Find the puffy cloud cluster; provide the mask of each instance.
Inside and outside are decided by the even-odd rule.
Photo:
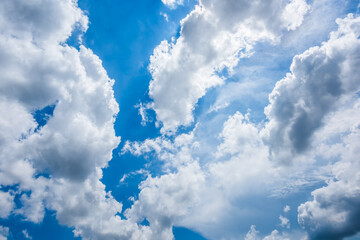
[[[294,0],[289,2],[284,0],[258,1],[202,0],[188,16],[181,21],[180,37],[172,42],[163,41],[156,49],[150,59],[149,69],[153,78],[149,87],[149,95],[153,99],[152,106],[156,113],[158,123],[162,123],[161,131],[167,134],[175,131],[181,125],[189,126],[193,121],[193,111],[198,101],[206,92],[210,88],[223,84],[225,79],[221,73],[225,71],[231,74],[232,70],[238,63],[239,59],[250,55],[253,45],[261,41],[276,42],[284,29],[294,29],[301,24],[303,15],[308,11],[309,7],[304,0]]]
[[[340,101],[348,96],[350,96],[359,91],[360,83],[358,77],[359,71],[357,66],[360,64],[358,54],[360,47],[358,38],[360,33],[358,27],[360,20],[350,15],[344,19],[338,19],[339,29],[331,33],[329,41],[325,42],[319,47],[313,47],[301,54],[294,57],[291,67],[291,72],[283,79],[277,83],[269,98],[270,103],[266,108],[265,112],[270,121],[267,126],[267,140],[273,155],[281,161],[287,162],[291,161],[292,154],[298,153],[302,153],[309,148],[313,134],[317,130],[324,124],[324,117],[330,112],[336,110]]]
[[[136,141],[134,142],[127,141],[124,146],[122,150],[123,154],[128,152],[134,155],[138,156],[151,153],[154,153],[157,158],[164,162],[164,169],[177,167],[191,163],[193,160],[191,154],[192,150],[199,148],[199,143],[194,140],[194,131],[187,133],[181,134],[177,136],[172,140],[170,140],[163,136],[153,139],[146,139],[145,141],[141,142]]]
[[[265,238],[258,237],[259,231],[257,231],[255,225],[252,225],[250,228],[249,232],[246,235],[244,240],[280,240],[289,240],[291,239],[286,236],[285,237],[282,233],[281,235],[278,230],[273,230],[270,235],[263,237]]]
[[[360,191],[360,177],[359,173],[360,167],[358,159],[360,146],[359,109],[359,101],[355,101],[353,108],[341,111],[333,116],[334,120],[331,123],[331,127],[324,130],[334,135],[333,128],[337,129],[338,135],[342,136],[343,141],[334,143],[323,150],[328,151],[326,155],[327,159],[338,155],[341,160],[332,165],[332,172],[334,177],[327,183],[327,185],[312,192],[313,200],[300,205],[298,209],[299,215],[298,214],[299,221],[310,234],[310,239],[343,239],[344,237],[353,235],[360,231],[360,225],[359,221],[360,213],[359,203]],[[346,123],[346,128],[339,131],[339,118],[342,124]]]
[[[231,222],[249,221],[264,208],[263,203],[258,204],[253,200],[257,198],[265,199],[278,190],[287,185],[296,188],[306,183],[306,177],[314,177],[323,180],[333,176],[333,180],[328,182],[327,186],[316,190],[312,194],[314,199],[299,206],[299,221],[309,234],[310,239],[342,239],[359,231],[359,165],[356,160],[359,153],[359,103],[357,94],[360,86],[358,69],[359,61],[359,33],[360,19],[350,14],[346,18],[337,20],[338,30],[332,32],[328,41],[318,47],[314,47],[294,57],[289,74],[277,83],[269,97],[270,103],[265,111],[269,121],[263,126],[251,123],[248,116],[237,112],[225,122],[220,136],[222,141],[218,146],[216,153],[209,153],[215,160],[205,163],[196,160],[191,150],[187,156],[193,159],[190,163],[169,174],[154,178],[148,178],[142,186],[139,198],[128,212],[129,216],[151,216],[150,225],[161,226],[167,230],[172,223],[196,229],[210,239],[223,239],[239,238],[235,229],[228,230]],[[136,154],[142,154],[153,151],[161,158],[165,158],[169,148],[172,153],[172,162],[182,158],[179,148],[175,148],[173,142],[167,141],[165,136],[152,140],[147,140],[142,143],[128,143],[126,149]],[[270,235],[260,238],[255,228],[251,228],[245,239],[307,239],[302,232],[294,235],[282,234],[275,230]],[[281,215],[279,224],[289,229],[289,219]],[[171,209],[176,208],[173,202],[185,202],[178,206],[178,212],[174,213]],[[279,160],[292,164],[285,166],[278,164]],[[185,171],[189,172],[188,179],[184,179]],[[187,194],[173,194],[185,190]],[[154,197],[167,195],[165,199]],[[285,213],[291,209],[286,206]],[[195,137],[193,141],[202,141]],[[201,181],[191,180],[201,178]]]
[[[0,2],[0,96],[0,186],[10,186],[10,191],[0,190],[0,218],[6,218],[12,213],[22,215],[25,220],[38,223],[42,221],[46,208],[56,211],[59,223],[75,228],[75,234],[80,235],[85,239],[146,239],[136,224],[121,219],[117,214],[122,211],[122,205],[114,199],[101,182],[102,172],[101,168],[105,167],[112,156],[112,151],[118,144],[120,139],[116,137],[113,125],[118,111],[118,105],[114,99],[112,87],[114,81],[107,76],[100,59],[84,46],[78,50],[64,43],[74,30],[87,30],[88,19],[78,7],[75,0],[40,0],[21,1],[5,0]],[[36,119],[35,113],[50,105],[54,105],[54,111],[44,119]],[[22,207],[15,209],[14,196],[19,195]],[[5,228],[1,228],[1,235],[5,236]],[[41,120],[46,124],[37,124]]]

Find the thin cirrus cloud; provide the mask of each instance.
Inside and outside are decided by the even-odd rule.
[[[119,106],[114,97],[114,80],[109,77],[100,58],[81,42],[79,48],[70,47],[66,42],[75,30],[86,34],[92,14],[87,16],[73,0],[45,0],[17,1],[5,0],[0,2],[0,186],[0,219],[6,219],[13,216],[21,216],[22,221],[41,223],[47,210],[55,211],[57,222],[74,230],[74,235],[86,239],[174,239],[173,226],[181,226],[195,231],[209,239],[281,240],[296,239],[342,239],[360,233],[359,187],[360,183],[358,158],[359,154],[360,84],[359,77],[360,19],[354,11],[341,15],[336,21],[336,26],[322,43],[295,54],[290,67],[285,67],[282,79],[272,79],[276,84],[268,94],[269,100],[263,108],[266,120],[253,122],[250,108],[246,113],[230,105],[238,91],[231,86],[243,83],[236,75],[245,59],[250,59],[261,48],[281,49],[286,43],[295,47],[294,35],[307,32],[302,25],[308,16],[314,19],[324,6],[317,1],[293,0],[250,1],[216,0],[202,0],[179,22],[180,30],[178,37],[161,43],[153,49],[148,68],[151,76],[148,88],[150,102],[138,104],[144,120],[139,124],[146,129],[146,111],[155,111],[157,126],[152,126],[158,133],[157,137],[139,136],[140,141],[126,139],[121,146],[121,157],[126,158],[128,154],[149,159],[140,170],[129,172],[119,181],[124,184],[137,174],[146,175],[146,179],[138,185],[139,193],[127,199],[115,198],[103,180],[103,169],[109,166],[109,160],[119,158],[112,153],[120,145],[120,137],[115,135],[114,123],[119,112]],[[208,97],[209,91],[222,85],[223,93],[214,97],[200,119],[196,110],[200,98]],[[170,9],[168,14],[189,3],[185,1],[161,0]],[[13,226],[4,224],[0,229],[0,239],[11,239]],[[228,90],[232,96],[226,99],[226,106],[213,109],[211,104],[220,102]],[[24,238],[31,238],[33,231],[29,228],[20,230]],[[248,75],[246,81],[263,73],[260,68],[252,70],[257,75]],[[264,78],[249,87],[253,91],[268,78]],[[41,124],[35,112],[43,112],[45,117]],[[262,64],[258,54],[254,68]],[[216,129],[210,134],[202,134],[208,128]],[[223,107],[233,112],[224,116]],[[49,105],[52,113],[45,113]],[[132,201],[126,209],[125,201]],[[177,131],[184,126],[190,129]]]

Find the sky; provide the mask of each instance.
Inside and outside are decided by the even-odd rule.
[[[348,0],[105,0],[1,0],[0,5],[0,240],[37,239],[142,240],[356,240],[360,237],[360,0]]]

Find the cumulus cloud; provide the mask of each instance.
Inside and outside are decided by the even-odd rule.
[[[126,141],[124,146],[122,150],[122,154],[129,152],[130,153],[137,156],[143,155],[149,153],[154,153],[157,158],[164,162],[164,169],[171,168],[176,168],[180,166],[185,165],[193,161],[191,154],[192,150],[199,147],[199,143],[194,140],[194,133],[195,130],[189,133],[180,134],[171,140],[163,136],[158,137],[154,139],[147,139],[142,142],[136,141],[134,142]]]
[[[359,220],[360,212],[359,204],[360,192],[360,180],[359,171],[360,167],[358,160],[360,145],[360,134],[358,118],[355,115],[356,123],[348,126],[350,130],[345,137],[343,143],[338,144],[341,161],[336,162],[332,167],[334,178],[329,181],[327,185],[312,192],[313,200],[300,205],[298,209],[298,218],[300,223],[310,233],[310,239],[342,239],[345,237],[353,235],[360,231],[360,224]]]
[[[281,215],[279,216],[280,222],[280,226],[283,227],[290,228],[290,220],[287,218]]]
[[[182,5],[183,4],[183,0],[162,0],[163,4],[164,4],[173,9],[177,7],[178,5]]]
[[[218,147],[218,159],[211,163],[201,163],[194,155],[194,145],[200,147],[192,135],[184,134],[178,136],[174,141],[166,140],[162,137],[142,142],[127,143],[124,149],[135,154],[146,154],[150,152],[156,157],[166,163],[167,169],[170,173],[157,177],[148,176],[147,180],[141,184],[141,191],[133,206],[126,213],[128,218],[140,222],[145,218],[149,221],[152,231],[165,232],[173,225],[187,226],[200,232],[210,239],[217,239],[221,238],[230,239],[240,234],[237,226],[229,226],[228,222],[239,222],[248,220],[249,215],[252,217],[261,215],[264,204],[260,203],[253,203],[251,207],[246,203],[253,197],[270,195],[274,172],[268,159],[268,150],[262,143],[257,127],[250,123],[248,117],[237,112],[225,122],[223,131],[220,136],[224,142]],[[255,137],[248,145],[244,144],[247,132],[257,132],[247,138]],[[229,141],[229,148],[224,147]],[[220,156],[228,160],[220,160]],[[249,213],[256,209],[256,213]],[[138,219],[139,215],[143,218]],[[216,158],[214,153],[212,157]]]
[[[310,10],[310,6],[307,4],[305,0],[292,0],[285,8],[282,14],[282,17],[285,24],[288,30],[294,30],[302,24],[304,17],[305,14]]]
[[[12,212],[23,215],[24,220],[37,223],[42,221],[46,208],[56,211],[56,216],[61,224],[75,228],[74,233],[86,239],[147,239],[150,230],[141,230],[136,224],[121,219],[117,214],[122,211],[122,205],[115,200],[100,181],[102,174],[101,168],[105,167],[112,156],[112,151],[118,144],[120,139],[116,137],[113,126],[118,109],[118,105],[114,99],[112,87],[114,81],[107,76],[100,59],[84,46],[80,46],[80,50],[68,46],[65,41],[75,29],[87,30],[88,19],[78,7],[76,1],[18,1],[6,0],[0,2],[0,29],[0,71],[1,75],[0,88],[1,95],[0,102],[0,186],[17,186],[16,190],[7,192],[0,191],[0,217],[7,217]],[[39,126],[33,114],[49,105],[55,105],[54,110],[44,126]],[[22,207],[15,209],[14,194],[18,194]]]
[[[174,42],[163,41],[160,45],[156,47],[150,59],[149,69],[153,77],[149,87],[149,95],[153,100],[153,108],[156,113],[157,121],[162,124],[161,132],[170,133],[175,131],[181,125],[189,126],[193,121],[193,111],[199,98],[205,95],[206,91],[210,88],[223,84],[225,78],[220,73],[225,70],[231,75],[232,69],[238,64],[239,58],[250,56],[254,44],[261,41],[267,41],[275,44],[283,30],[289,25],[292,30],[302,22],[302,17],[307,11],[307,4],[303,0],[291,2],[279,0],[267,1],[229,1],[205,0],[200,2],[190,14],[181,21],[181,28],[180,37]],[[291,11],[296,11],[297,17],[291,18],[286,18],[286,24],[281,16],[283,11]]]
[[[128,218],[140,222],[146,217],[154,234],[159,237],[156,239],[172,239],[172,225],[181,217],[183,217],[189,213],[190,209],[194,207],[199,203],[201,191],[205,178],[204,174],[197,163],[192,163],[183,167],[179,167],[178,172],[165,175],[158,178],[149,178],[145,181],[141,183],[140,187],[141,191],[139,195],[139,198],[129,210],[125,213]]]
[[[13,201],[15,197],[8,192],[6,192],[0,191],[0,207],[1,205],[0,214],[0,218],[7,218],[10,214],[15,205]]]
[[[244,240],[280,240],[290,240],[290,238],[284,236],[284,234],[280,234],[278,230],[273,230],[270,235],[268,235],[263,238],[259,237],[259,231],[256,230],[256,226],[254,225],[253,224],[250,228],[249,232],[246,235]]]
[[[328,113],[337,109],[338,102],[342,99],[357,92],[360,86],[357,76],[359,60],[358,56],[359,48],[359,18],[354,18],[351,14],[344,19],[338,19],[339,29],[330,34],[330,39],[319,47],[313,47],[301,54],[294,57],[291,67],[291,72],[283,79],[277,83],[269,98],[270,103],[266,108],[265,112],[270,121],[267,125],[267,139],[272,154],[282,161],[289,162],[292,153],[302,153],[307,150],[310,145],[313,134],[317,130],[324,124],[323,120]]]
[[[252,124],[248,116],[238,112],[228,118],[220,135],[221,140],[211,162],[202,163],[195,174],[192,167],[199,163],[190,150],[186,156],[192,161],[186,161],[177,171],[155,178],[149,177],[133,207],[128,212],[129,216],[151,216],[153,224],[168,230],[172,223],[193,227],[211,239],[230,238],[236,236],[236,230],[225,236],[223,222],[240,221],[252,209],[245,202],[255,196],[268,197],[286,184],[296,188],[307,183],[306,176],[317,177],[322,181],[328,178],[330,163],[319,159],[329,159],[350,151],[342,146],[343,140],[340,135],[350,131],[348,126],[357,126],[358,113],[356,105],[352,110],[348,102],[354,103],[359,89],[358,70],[359,19],[349,15],[345,18],[337,20],[340,28],[330,34],[330,39],[319,47],[314,47],[295,57],[289,73],[285,78],[278,82],[270,96],[270,103],[265,111],[270,121],[265,126]],[[358,168],[354,163],[349,164],[342,159],[335,158],[338,163],[334,165],[333,175],[337,178],[326,187],[313,192],[314,200],[301,205],[299,209],[299,221],[312,236],[325,236],[324,240],[332,234],[342,237],[350,235],[358,231],[357,225],[357,189],[359,184],[355,173]],[[167,153],[173,151],[172,160],[183,159],[178,148],[174,148],[174,143],[163,136],[154,140],[147,140],[143,142],[127,143],[125,150],[139,155],[154,152],[161,158],[167,158]],[[185,188],[192,200],[186,199],[194,208],[182,206],[179,215],[169,210],[174,207],[174,202],[181,201],[183,196],[167,194]],[[194,183],[190,180],[182,180],[187,170],[195,176],[206,176],[200,185],[201,194],[194,193]],[[282,234],[275,230],[263,239],[293,239],[290,235]],[[288,161],[290,157],[296,159],[292,166],[284,167],[273,161],[274,157]],[[289,219],[281,215],[280,220],[283,227],[289,227]],[[150,196],[165,195],[167,200],[159,200],[155,203]],[[256,236],[256,229],[254,228],[248,233],[248,238]],[[159,201],[161,201],[161,210],[154,212]],[[355,143],[360,141],[354,138],[354,149],[359,149]],[[341,139],[337,144],[331,144],[334,139]],[[283,210],[286,214],[291,208],[287,206]],[[311,146],[312,141],[316,141],[317,146]],[[303,238],[303,234],[297,234],[296,237]],[[217,231],[220,225],[223,233]],[[345,181],[343,176],[351,176]],[[323,151],[326,147],[332,151]],[[257,211],[263,206],[257,205]],[[248,212],[241,212],[247,207]],[[326,218],[329,214],[335,217]],[[162,223],[159,219],[166,219]],[[346,172],[340,174],[346,168]]]
[[[7,236],[9,235],[9,229],[8,227],[0,226],[0,240],[7,240]]]

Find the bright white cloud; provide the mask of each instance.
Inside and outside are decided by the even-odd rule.
[[[183,4],[183,0],[161,0],[163,3],[164,4],[173,9],[177,7],[178,5],[182,5]]]
[[[60,223],[75,228],[75,234],[80,235],[85,239],[147,239],[146,230],[141,231],[136,224],[122,220],[116,214],[122,210],[122,205],[115,200],[99,180],[102,176],[101,168],[105,167],[112,156],[112,150],[119,144],[119,138],[115,134],[113,126],[118,109],[118,105],[114,99],[112,87],[114,81],[108,77],[98,57],[93,54],[91,50],[81,46],[79,51],[63,43],[75,28],[86,30],[88,21],[86,17],[74,1],[6,1],[0,2],[0,26],[2,30],[0,34],[0,72],[2,77],[0,85],[0,121],[1,125],[0,142],[0,185],[9,186],[17,184],[19,188],[11,192],[0,192],[0,217],[7,217],[12,211],[23,216],[25,220],[37,223],[42,221],[46,208],[56,211],[56,216]],[[35,131],[37,127],[33,112],[51,104],[55,104],[54,112],[45,125]],[[22,207],[14,210],[14,194],[19,194]],[[43,172],[49,173],[49,178],[34,176]],[[23,194],[24,190],[31,194]]]
[[[208,163],[198,159],[196,152],[203,142],[197,135],[197,126],[192,132],[179,135],[170,139],[164,135],[141,142],[126,142],[123,151],[137,155],[152,154],[163,162],[166,175],[154,177],[149,174],[147,179],[140,184],[140,192],[132,207],[123,212],[122,204],[116,201],[101,182],[102,170],[111,158],[112,151],[121,140],[114,133],[114,118],[118,111],[112,88],[113,81],[107,75],[99,58],[82,45],[78,51],[64,43],[75,27],[86,31],[88,21],[74,1],[0,1],[0,71],[2,78],[0,82],[0,185],[19,185],[19,189],[7,192],[0,191],[0,217],[6,217],[13,212],[21,215],[28,221],[41,222],[46,208],[55,210],[60,224],[75,228],[74,233],[84,239],[173,239],[172,225],[192,227],[211,239],[231,238],[293,240],[292,235],[274,230],[267,236],[258,237],[259,232],[252,225],[247,235],[236,224],[265,216],[267,204],[253,199],[260,198],[272,201],[273,195],[287,187],[294,188],[307,184],[307,178],[315,172],[307,171],[314,166],[321,180],[328,178],[326,174],[331,173],[333,179],[324,187],[313,191],[313,199],[299,206],[299,221],[312,236],[326,236],[330,233],[340,237],[351,235],[359,231],[359,165],[356,160],[359,153],[359,103],[355,94],[359,91],[359,52],[360,19],[352,16],[338,20],[339,29],[331,33],[329,41],[295,56],[290,73],[277,84],[270,96],[270,103],[266,110],[269,121],[265,126],[253,124],[248,114],[235,113],[224,122],[217,146],[203,146],[211,150],[207,154]],[[147,120],[146,108],[153,107],[164,134],[172,133],[181,125],[189,125],[194,121],[192,113],[199,98],[205,95],[208,89],[222,84],[226,80],[217,73],[226,69],[231,73],[241,57],[250,56],[255,43],[262,41],[276,43],[283,31],[296,29],[302,22],[310,7],[303,0],[283,1],[240,1],[204,0],[182,21],[180,37],[172,43],[164,41],[154,50],[149,67],[153,78],[149,94],[154,101],[148,105],[138,105],[145,124]],[[44,127],[38,128],[32,112],[55,103],[54,112]],[[278,221],[279,214],[290,211],[290,207],[275,209],[274,222]],[[23,207],[14,210],[14,194],[19,194]],[[280,214],[280,226],[289,227],[289,219]],[[0,226],[0,239],[7,236],[10,229]],[[337,157],[334,164],[317,162],[319,158],[328,159]],[[289,162],[292,157],[293,165],[283,167],[274,158]],[[172,8],[182,1],[162,1]],[[34,177],[41,172],[49,173],[49,177]],[[150,226],[139,224],[146,218]],[[120,219],[120,211],[129,219]],[[341,139],[333,144],[333,139]]]
[[[291,1],[285,8],[282,14],[282,18],[288,30],[294,30],[302,24],[304,17],[305,14],[310,10],[310,6],[307,4],[305,0],[291,0]]]
[[[15,204],[14,205],[13,199],[14,201],[14,196],[7,192],[0,191],[0,207],[1,205],[0,214],[0,218],[7,218],[10,214],[13,209]]]
[[[149,94],[153,101],[153,108],[156,113],[157,121],[163,124],[161,131],[165,133],[172,133],[181,125],[189,126],[193,121],[193,111],[198,100],[203,96],[209,88],[223,84],[225,78],[218,74],[225,70],[231,74],[232,70],[238,63],[239,59],[250,55],[254,44],[261,41],[267,41],[273,43],[277,41],[283,29],[284,22],[280,12],[287,8],[298,10],[296,18],[286,18],[287,24],[291,24],[293,29],[301,23],[302,17],[306,12],[307,6],[303,1],[287,4],[287,1],[278,0],[266,1],[230,1],[206,0],[200,2],[190,14],[181,21],[181,30],[180,37],[174,42],[163,41],[160,45],[156,47],[150,59],[149,69],[153,78],[149,87]],[[303,8],[291,7],[299,3]]]

